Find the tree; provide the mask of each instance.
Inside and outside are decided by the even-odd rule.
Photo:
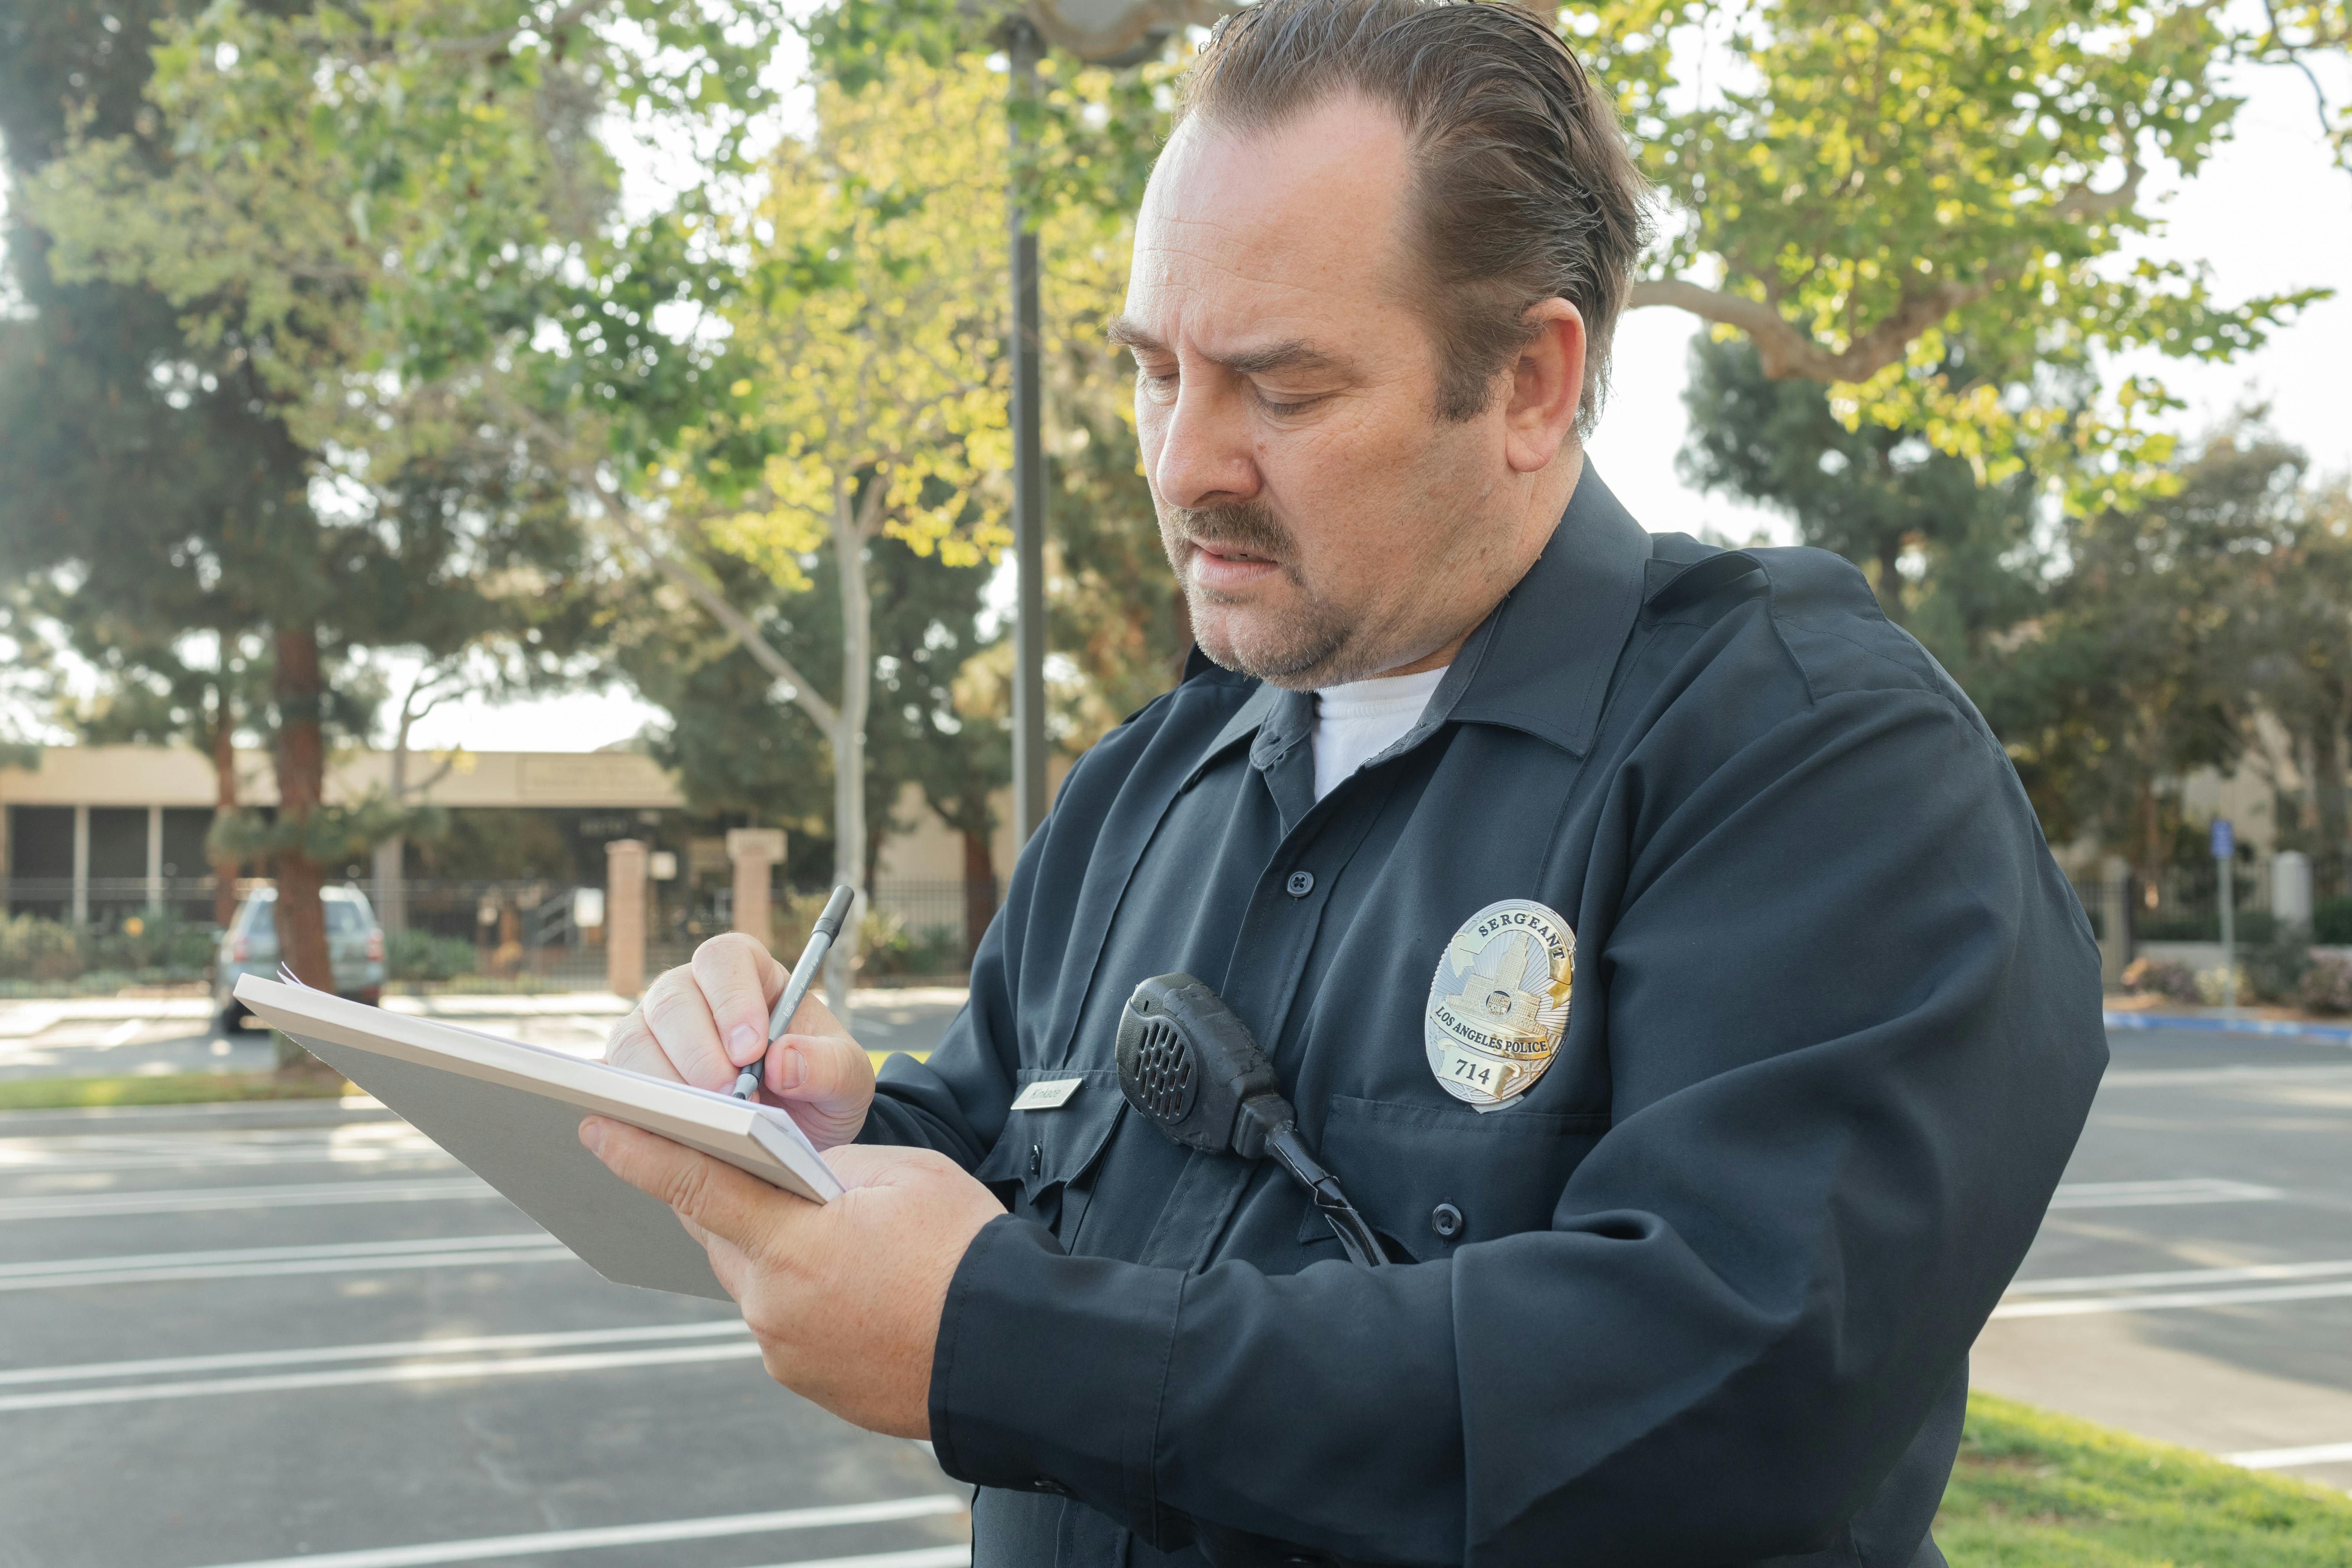
[[[1676,464],[1688,482],[1727,490],[1780,510],[1797,521],[1802,542],[1843,554],[1870,574],[1883,610],[1898,624],[1907,623],[1938,590],[1969,591],[1969,602],[1937,605],[1926,621],[1952,620],[1961,637],[2013,624],[2033,609],[2033,591],[1988,594],[1980,590],[2007,579],[2031,578],[2032,558],[1998,571],[1993,584],[1961,568],[1955,557],[1991,551],[1997,560],[2028,543],[2032,518],[2031,488],[2016,480],[1981,488],[1969,463],[1936,449],[1918,431],[1873,423],[1851,429],[1836,416],[1825,388],[1811,381],[1768,377],[1752,343],[1701,337],[1692,342],[1690,380],[1683,398],[1692,424]],[[1916,578],[1906,577],[1906,563],[1916,562]]]
[[[989,840],[996,824],[991,795],[1007,773],[1010,745],[1001,722],[968,717],[958,705],[957,679],[983,644],[979,626],[989,573],[985,566],[955,566],[885,536],[866,552],[874,619],[875,694],[866,719],[866,840],[859,852],[867,885],[887,836],[911,825],[893,820],[907,784],[919,785],[928,808],[964,838],[968,890],[986,906],[967,913],[967,937],[974,941],[993,911]],[[651,752],[677,773],[696,808],[787,825],[805,838],[833,847],[830,794],[821,783],[831,770],[830,742],[738,637],[723,634],[666,584],[648,587],[625,617],[618,659],[641,693],[669,711],[670,724],[651,737]],[[737,557],[713,551],[700,563],[767,644],[811,679],[837,689],[843,645],[831,553],[808,556],[809,589],[789,592]]]
[[[214,760],[219,826],[239,806],[234,737],[263,718],[267,703],[266,625],[243,577],[190,573],[174,557],[189,537],[220,537],[274,459],[278,437],[241,377],[210,373],[196,365],[173,302],[141,282],[61,279],[49,265],[49,239],[17,204],[6,220],[10,269],[21,307],[0,325],[0,571],[20,588],[13,608],[20,657],[72,652],[102,683],[89,705],[63,715],[90,740],[187,741]],[[113,0],[77,6],[0,0],[0,137],[20,186],[80,137],[114,139],[150,165],[165,157],[162,126],[142,96],[152,69],[145,44],[154,25],[185,14],[173,0]],[[235,905],[236,858],[215,856],[215,916],[224,926]],[[51,692],[62,692],[62,668],[52,660],[40,673]]]
[[[212,390],[253,428],[214,527],[162,552],[169,569],[201,587],[226,584],[268,638],[282,805],[268,838],[280,881],[279,928],[290,964],[315,984],[327,983],[319,866],[397,824],[383,813],[341,814],[323,803],[325,668],[342,647],[398,643],[436,656],[483,638],[502,639],[523,666],[547,672],[565,663],[560,625],[581,626],[579,588],[591,569],[568,505],[575,476],[536,457],[514,413],[585,402],[601,426],[625,386],[646,406],[677,401],[706,356],[655,331],[653,307],[683,295],[680,237],[692,222],[674,211],[625,232],[607,222],[615,166],[593,132],[605,106],[621,103],[709,135],[720,169],[731,167],[744,123],[767,102],[757,75],[780,23],[771,4],[425,0],[288,11],[226,2],[158,25],[155,69],[126,134],[95,122],[66,139],[18,188],[59,283],[110,286],[163,302],[186,347],[170,361],[146,350],[142,374]],[[154,549],[106,552],[107,560],[153,560]]]
[[[2334,896],[2352,889],[2352,753],[2347,751],[2352,727],[2352,492],[2342,479],[2324,489],[2308,484],[2305,454],[2275,439],[2252,416],[2206,442],[2179,500],[2210,515],[2240,539],[2224,644],[2248,690],[2254,711],[2271,717],[2286,735],[2302,789],[2282,792],[2281,846],[2311,852],[2320,892]]]
[[[2132,378],[2095,402],[2073,395],[2074,382],[2096,384],[2099,355],[2134,347],[2219,361],[2254,346],[2323,289],[2220,304],[2196,265],[2126,259],[2130,247],[2160,226],[2140,195],[2152,164],[2194,175],[2238,107],[2216,81],[2241,40],[2204,5],[1894,0],[1858,10],[1817,0],[1633,0],[1572,16],[1570,32],[1631,119],[1644,163],[1675,209],[1632,306],[1680,308],[1755,343],[1765,376],[1826,384],[1843,421],[1912,430],[1998,479],[2028,464],[2081,510],[2131,505],[2147,484],[2166,484],[2169,442],[2152,420],[2175,404],[2156,382]]]
[[[686,440],[667,499],[673,522],[754,563],[788,594],[811,586],[803,558],[823,550],[832,556],[842,644],[835,696],[772,649],[762,660],[824,737],[833,760],[835,879],[866,896],[866,731],[876,658],[869,551],[884,536],[955,565],[978,565],[1006,542],[1003,478],[1009,465],[1001,257],[1004,249],[1003,137],[971,133],[991,124],[1000,94],[989,72],[974,64],[932,69],[911,62],[862,94],[821,82],[814,137],[783,143],[772,162],[770,192],[761,204],[751,288],[732,320],[737,344],[751,370],[734,389],[744,400]],[[856,960],[854,937],[836,943],[827,986],[835,1012],[844,1012]]]

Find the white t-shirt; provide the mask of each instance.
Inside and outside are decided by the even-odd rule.
[[[1402,738],[1420,716],[1446,671],[1444,667],[1414,674],[1377,678],[1317,690],[1317,718],[1313,739],[1316,799],[1319,800],[1365,763]]]

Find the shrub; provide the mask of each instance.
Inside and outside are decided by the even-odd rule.
[[[2231,988],[2234,973],[2234,1000],[2242,1004],[2253,999],[2255,994],[2243,963],[2233,970],[2221,966],[2197,972],[2194,977],[2196,999],[2208,1005],[2221,1006],[2232,999]]]
[[[2307,929],[2277,921],[2263,910],[2258,922],[2249,916],[2248,923],[2252,928],[2242,951],[2245,973],[2257,996],[2265,1001],[2286,1002],[2295,998],[2301,981],[2312,963]]]
[[[2159,995],[2181,1003],[2195,1003],[2198,999],[2198,976],[2185,964],[2143,957],[2136,960],[2123,971],[2122,982],[2126,990],[2134,994]]]
[[[2352,1013],[2352,964],[2338,959],[2319,959],[2313,962],[2301,978],[2296,997],[2305,1007],[2314,1012],[2328,1014]]]
[[[2322,945],[2352,945],[2352,896],[2342,896],[2315,901],[2313,912],[2314,940]]]
[[[86,963],[79,935],[71,926],[30,914],[23,914],[0,921],[0,974],[11,978],[47,981],[68,980],[81,973]]]
[[[404,931],[385,933],[386,978],[407,981],[442,981],[474,973],[478,961],[475,945],[462,939],[436,936],[426,931]]]
[[[870,910],[861,929],[860,973],[868,976],[948,975],[964,970],[961,935],[952,926],[936,925],[910,931],[903,917],[889,911]]]
[[[211,962],[218,930],[208,922],[163,918],[131,917],[115,930],[86,933],[82,940],[84,961],[89,967],[150,973],[161,971],[173,977],[199,975]]]

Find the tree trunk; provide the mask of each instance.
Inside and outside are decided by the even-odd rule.
[[[962,831],[963,858],[964,919],[968,965],[974,960],[987,927],[995,912],[996,892],[992,849],[988,835],[966,829]]]
[[[2317,858],[2319,891],[2328,897],[2339,896],[2347,890],[2347,783],[2342,731],[2332,719],[2324,718],[2314,729],[2312,739],[2313,784],[2316,835],[2322,852]]]
[[[236,814],[238,805],[234,742],[235,721],[224,669],[222,680],[215,687],[215,702],[211,749],[216,781],[215,827],[221,827]],[[236,884],[240,863],[235,856],[222,856],[211,861],[214,877],[213,912],[215,924],[225,931],[233,918],[238,903]]]
[[[1877,539],[1878,580],[1874,589],[1882,608],[1889,620],[1899,626],[1904,623],[1905,615],[1901,594],[1903,581],[1899,567],[1899,561],[1904,549],[1905,536],[1899,532],[1882,532]]]
[[[2143,776],[2137,786],[2137,806],[2141,833],[2141,870],[2147,908],[2155,909],[2159,892],[2162,864],[2158,812],[2151,781]]]
[[[274,689],[278,710],[278,769],[280,831],[298,834],[321,805],[323,795],[324,745],[320,724],[321,681],[316,628],[305,626],[278,630],[274,640],[276,659]],[[281,959],[305,985],[331,992],[334,984],[320,895],[322,869],[299,847],[281,847],[274,856],[277,888],[275,923]]]
[[[872,611],[864,560],[865,540],[852,492],[837,493],[833,527],[842,613],[843,670],[837,727],[832,738],[835,762],[835,881],[852,888],[856,897],[825,965],[827,1005],[846,1029],[852,1027],[849,994],[856,963],[859,931],[868,901],[866,885],[865,731],[870,700]],[[878,486],[886,481],[875,475],[866,483]]]
[[[373,847],[372,869],[378,922],[387,936],[405,930],[404,888],[403,884],[404,840],[398,834]],[[389,798],[395,808],[405,806],[408,719],[404,712],[389,761]]]

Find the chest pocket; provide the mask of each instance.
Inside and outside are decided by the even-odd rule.
[[[974,1170],[975,1177],[1010,1198],[1014,1214],[1038,1220],[1066,1237],[1068,1231],[1060,1222],[1068,1188],[1086,1185],[1126,1106],[1114,1069],[1023,1068],[1018,1073],[1015,1100],[1034,1084],[1080,1080],[1058,1107],[1010,1110],[1002,1137]],[[1073,1228],[1078,1215],[1067,1215]]]
[[[1570,1174],[1609,1129],[1607,1114],[1569,1114],[1513,1109],[1484,1115],[1463,1107],[1435,1107],[1333,1096],[1321,1138],[1319,1156],[1373,1227],[1415,1262],[1446,1258],[1462,1245],[1547,1227]],[[1336,1242],[1327,1220],[1308,1205],[1297,1235],[1301,1243]]]

